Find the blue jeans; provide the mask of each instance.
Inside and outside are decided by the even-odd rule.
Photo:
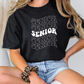
[[[66,69],[70,69],[67,65],[63,59],[59,61],[49,60],[38,62],[32,62],[34,63],[27,62],[29,66],[37,66],[39,68],[38,73],[39,73],[39,77],[40,77],[47,83],[52,83],[53,80],[56,75],[62,71]]]

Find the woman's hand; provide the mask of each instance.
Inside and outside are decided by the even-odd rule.
[[[66,56],[62,59],[66,62],[66,63],[68,67],[68,58]]]
[[[29,73],[31,73],[31,75],[29,75],[30,84],[48,84],[36,74],[37,73],[33,71]]]
[[[68,67],[68,60],[70,56],[68,55],[68,51],[67,51],[64,58],[63,59],[66,63]]]

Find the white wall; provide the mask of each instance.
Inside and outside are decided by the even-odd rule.
[[[69,58],[69,67],[74,70],[83,75],[84,77],[84,66],[83,68],[84,60],[84,49],[81,50],[74,54]],[[84,0],[71,0],[71,3],[75,10],[81,15],[82,15],[83,19],[84,17],[84,8],[83,10],[84,6]],[[74,38],[72,38],[70,39],[66,50],[68,49],[75,44],[78,40],[75,36]],[[13,66],[12,62],[11,65],[12,66]],[[8,53],[9,55],[9,52]],[[10,57],[9,56],[9,58],[10,58]]]

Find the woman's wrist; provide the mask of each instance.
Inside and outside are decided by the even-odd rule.
[[[39,75],[38,74],[37,70],[38,72],[38,67],[36,66],[30,66],[32,67],[26,66],[24,70],[24,72],[22,72],[21,77],[24,81],[29,82],[30,82],[31,76],[34,76],[35,74]]]
[[[70,50],[67,50],[65,56],[66,59],[69,59],[70,55],[71,56],[68,51]]]
[[[30,74],[32,74],[28,76],[28,77],[30,81],[33,75],[37,75],[35,71],[31,71]]]

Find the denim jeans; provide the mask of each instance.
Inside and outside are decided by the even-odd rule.
[[[39,68],[38,73],[39,73],[39,77],[40,77],[47,83],[52,83],[53,80],[56,75],[62,71],[66,69],[70,69],[67,65],[65,61],[63,59],[59,61],[52,60],[48,60],[39,62],[32,62],[34,63],[27,62],[29,66],[37,66]]]

